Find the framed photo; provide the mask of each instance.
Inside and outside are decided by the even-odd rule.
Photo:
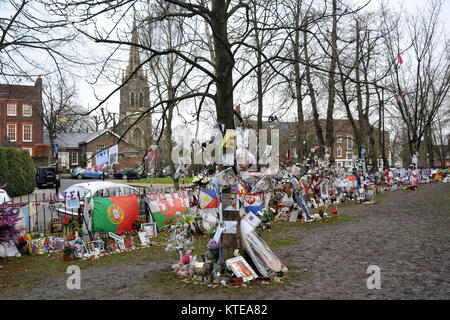
[[[223,194],[222,195],[222,207],[224,211],[235,211],[239,210],[239,198],[237,194],[229,194],[225,193]]]
[[[112,253],[116,250],[115,249],[113,244],[109,244],[107,247],[107,251],[108,253]]]
[[[54,238],[52,241],[54,250],[57,251],[58,251],[62,250],[64,246],[65,240],[64,238]]]
[[[226,261],[226,265],[238,278],[242,278],[244,282],[245,282],[249,281],[258,277],[254,270],[253,270],[247,262],[242,256],[240,256],[233,258],[229,259]]]
[[[148,240],[146,236],[146,233],[142,231],[143,232],[138,232],[139,238],[141,242],[142,245],[146,245],[148,244]]]
[[[82,256],[87,253],[89,253],[89,252],[84,241],[80,239],[77,239],[70,242],[74,247],[75,249],[75,254],[78,258],[80,255]]]
[[[228,186],[235,185],[237,182],[238,184],[238,179],[232,168],[227,168],[219,173],[217,177],[218,183],[221,186]]]
[[[152,223],[145,223],[141,224],[142,231],[146,233],[145,234],[146,238],[152,238],[157,236],[157,226],[155,222],[150,222]]]
[[[63,222],[61,221],[52,221],[54,222],[50,222],[50,230],[51,234],[58,234],[63,233]]]
[[[98,249],[100,252],[105,251],[103,240],[95,240],[88,243],[88,248],[91,254],[92,253],[96,250],[94,249]]]

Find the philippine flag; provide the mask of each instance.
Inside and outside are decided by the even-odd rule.
[[[215,189],[211,189],[209,190],[201,190],[199,196],[199,203],[200,209],[204,209],[217,208],[218,206],[218,200],[217,193]]]

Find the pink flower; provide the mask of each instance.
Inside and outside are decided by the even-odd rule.
[[[188,253],[190,252],[186,253],[183,257],[180,262],[183,265],[188,264],[190,261],[190,253]]]

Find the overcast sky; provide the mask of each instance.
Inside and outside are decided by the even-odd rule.
[[[90,84],[88,84],[86,80],[80,79],[77,83],[79,101],[83,107],[91,109],[98,105],[99,101],[95,98],[94,91]],[[387,0],[392,7],[399,8],[402,4],[404,9],[412,13],[416,12],[422,7],[426,6],[431,0]],[[445,29],[446,35],[450,34],[450,0],[446,0],[443,5],[441,16],[441,20]],[[108,83],[102,82],[95,86],[95,92],[99,98],[104,98],[118,86]],[[108,111],[118,113],[119,111],[119,93],[116,93],[108,100],[105,106]],[[372,0],[367,9],[373,11],[377,10],[382,0]],[[366,4],[367,0],[354,0],[360,5]],[[241,109],[245,113],[246,106],[241,104]],[[122,69],[126,69],[126,63],[123,63]],[[234,101],[235,105],[243,102],[241,101]],[[294,120],[292,115],[289,120]],[[88,79],[87,75],[84,79]],[[237,96],[235,100],[238,100]]]
[[[418,8],[425,6],[431,0],[389,0],[389,4],[394,7],[400,8],[400,6],[412,13],[417,12]],[[93,94],[93,89],[86,83],[79,86],[79,94],[82,105],[93,107],[97,105],[96,99]],[[443,10],[441,16],[447,34],[450,34],[450,0],[446,0],[443,6]],[[119,112],[119,95],[118,93],[108,100],[107,107],[110,112]],[[95,88],[95,91],[102,97],[104,97],[112,91],[115,87],[112,85],[100,85]],[[371,10],[376,10],[381,2],[381,0],[372,0],[368,7]],[[358,0],[358,4],[362,5],[368,1],[366,0]],[[240,102],[236,101],[236,105]],[[125,69],[126,65],[122,68]],[[246,106],[240,106],[244,108]]]

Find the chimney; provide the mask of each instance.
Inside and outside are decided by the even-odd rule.
[[[35,83],[35,87],[40,97],[41,95],[42,97],[42,80],[41,75],[38,75],[38,77]]]

